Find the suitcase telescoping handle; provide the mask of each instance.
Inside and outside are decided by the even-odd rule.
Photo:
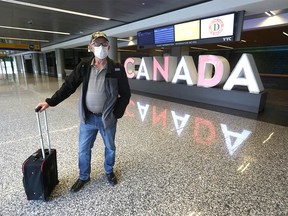
[[[38,126],[38,129],[40,137],[40,145],[42,153],[42,156],[44,160],[45,158],[45,151],[43,138],[41,126],[40,121],[39,112],[41,108],[42,107],[37,107],[39,108],[35,109],[37,122]],[[46,132],[47,136],[47,140],[48,146],[49,154],[51,154],[51,150],[50,137],[48,128],[47,117],[46,110],[44,110],[44,117]]]

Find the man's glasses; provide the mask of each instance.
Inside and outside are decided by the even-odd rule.
[[[95,47],[100,47],[102,45],[104,47],[106,47],[110,44],[107,42],[102,43],[94,42],[90,44],[93,45]]]

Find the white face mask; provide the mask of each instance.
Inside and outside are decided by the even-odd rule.
[[[94,53],[95,57],[100,58],[98,59],[103,59],[107,57],[108,55],[108,47],[103,47],[102,45],[98,47],[94,47]]]

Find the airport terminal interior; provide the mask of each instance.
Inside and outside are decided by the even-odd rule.
[[[288,5],[286,1],[253,0],[234,1],[219,0],[205,1],[182,1],[174,5],[172,1],[160,10],[164,1],[155,1],[155,7],[137,14],[128,14],[127,18],[132,19],[123,24],[120,20],[121,14],[116,7],[126,10],[123,5],[117,4],[110,6],[118,17],[111,20],[112,25],[107,27],[99,21],[102,30],[116,37],[137,36],[120,33],[133,25],[145,24],[146,20],[152,29],[151,20],[164,23],[158,16],[162,16],[166,19],[182,21],[222,14],[241,9],[247,10],[242,35],[251,39],[255,36],[261,45],[246,44],[233,42],[227,45],[237,47],[232,50],[214,49],[215,44],[204,44],[200,46],[202,50],[185,46],[174,49],[166,47],[161,50],[170,54],[197,56],[204,54],[222,55],[231,62],[231,69],[235,67],[240,55],[248,50],[254,56],[267,97],[265,101],[265,108],[258,113],[184,100],[133,90],[130,100],[123,117],[118,120],[116,138],[116,161],[114,170],[119,183],[114,186],[109,185],[104,170],[104,145],[99,133],[92,150],[91,179],[77,194],[69,190],[79,176],[78,165],[78,137],[80,125],[78,103],[80,88],[67,99],[58,105],[47,109],[48,126],[52,148],[57,150],[57,163],[59,183],[52,192],[48,200],[27,200],[23,185],[22,163],[41,146],[34,109],[38,103],[52,96],[62,85],[68,73],[81,57],[88,57],[87,48],[91,35],[81,36],[70,35],[67,41],[57,36],[41,48],[43,52],[7,50],[5,54],[1,50],[0,85],[0,146],[1,150],[0,165],[1,169],[0,182],[0,216],[62,215],[97,216],[135,216],[239,216],[281,216],[288,215],[288,96],[288,70],[287,66],[288,38],[281,31],[288,32]],[[249,29],[248,24],[264,19],[259,13],[267,11],[282,11],[280,16],[287,23],[273,27],[273,35],[266,35],[269,29]],[[157,53],[154,48],[140,49],[137,45],[129,46],[119,42],[117,56],[121,63],[128,57],[147,57]],[[65,73],[57,72],[58,51],[63,48]],[[21,9],[24,17],[29,15],[23,12],[36,2],[26,0],[27,6],[16,0],[15,10]],[[3,9],[10,9],[12,2],[0,0],[0,17]],[[70,8],[65,2],[59,7],[76,11],[77,3],[71,3]],[[0,34],[10,34],[10,29],[4,27],[0,20]],[[47,132],[44,127],[43,113],[40,113],[45,146]],[[45,9],[34,7],[32,11],[36,14]],[[183,11],[195,12],[195,16],[188,17]],[[103,13],[97,12],[98,16],[108,14],[107,4]],[[57,7],[48,1],[42,1],[43,5]],[[279,31],[286,37],[276,38],[275,33]],[[35,65],[34,56],[40,59],[39,66]],[[55,64],[55,70],[48,67],[52,60]],[[141,1],[141,7],[148,5],[149,1]],[[83,11],[92,13],[87,6],[83,6]],[[32,61],[24,60],[27,55],[32,55]],[[215,13],[215,3],[221,5]],[[260,43],[259,34],[263,34],[264,39]],[[206,7],[206,15],[199,13]],[[87,21],[87,28],[93,25]],[[105,1],[96,1],[105,5]]]

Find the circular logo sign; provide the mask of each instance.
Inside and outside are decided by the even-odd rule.
[[[212,20],[209,26],[209,30],[211,34],[215,36],[216,35],[218,35],[223,31],[224,27],[224,23],[221,19],[217,18],[213,20]]]

